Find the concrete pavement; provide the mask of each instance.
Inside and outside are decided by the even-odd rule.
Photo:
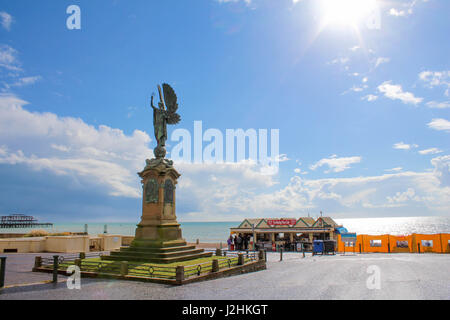
[[[141,299],[238,300],[259,300],[272,299],[277,300],[334,299],[450,299],[450,254],[368,254],[324,256],[313,256],[309,253],[304,259],[300,253],[283,253],[283,262],[279,262],[279,253],[268,253],[267,270],[237,276],[190,284],[179,287],[173,287],[159,284],[97,279],[81,279],[81,290],[69,290],[63,281],[56,285],[48,284],[4,289],[0,295],[0,299]],[[23,272],[32,268],[34,256],[9,255],[8,263],[7,283],[15,282],[8,277],[26,277]],[[29,275],[45,280],[51,279],[51,274]],[[17,272],[8,269],[17,265]]]

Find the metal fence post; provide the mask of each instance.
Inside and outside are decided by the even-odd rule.
[[[218,256],[222,256],[222,249],[216,249],[216,251],[215,255]]]
[[[42,257],[38,256],[36,258],[35,256],[35,261],[34,268],[40,268],[42,265]]]
[[[4,287],[5,283],[6,264],[6,257],[0,257],[0,289]]]
[[[54,258],[53,265],[53,283],[57,283],[58,275],[59,261],[59,257],[60,256],[56,255],[52,257]]]
[[[177,266],[176,269],[176,280],[178,284],[182,284],[182,282],[185,278],[185,275],[184,266]]]
[[[420,248],[420,243],[417,243],[418,249],[418,253],[420,254],[421,253]]]
[[[283,259],[283,248],[280,248],[280,261],[284,260]]]
[[[219,263],[218,259],[213,259],[212,262],[212,272],[218,272],[219,270]]]
[[[362,250],[361,243],[359,243],[359,249],[360,255],[362,252]]]
[[[120,272],[121,276],[124,276],[128,274],[128,262],[126,261],[122,261],[121,264],[120,268]]]
[[[264,259],[266,263],[267,261],[267,249],[264,249]]]
[[[239,253],[238,256],[238,265],[244,265],[245,262],[244,255],[243,253]]]

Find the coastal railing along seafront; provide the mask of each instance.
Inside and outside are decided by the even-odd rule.
[[[438,234],[415,234],[400,236],[385,234],[387,235],[366,235],[364,234],[358,235],[354,243],[341,241],[341,235],[338,235],[337,242],[337,252],[347,252],[352,251],[364,253],[422,253],[426,252],[435,253],[450,253],[450,234],[446,233],[440,233]]]
[[[141,262],[129,262],[107,261],[101,259],[102,252],[90,253],[85,253],[47,257],[36,257],[34,271],[65,273],[70,266],[77,266],[82,274],[86,276],[102,276],[120,278],[125,278],[131,280],[172,280],[174,284],[185,280],[219,272],[219,271],[230,270],[234,267],[243,266],[250,263],[265,260],[261,253],[251,251],[241,252],[230,252],[219,250],[214,250],[215,255],[210,261],[192,264],[173,266],[167,266],[156,264]]]

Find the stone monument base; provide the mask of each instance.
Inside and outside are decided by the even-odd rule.
[[[120,251],[113,252],[108,256],[102,256],[102,260],[106,260],[135,262],[147,262],[152,263],[165,264],[203,258],[212,256],[213,252],[206,252],[202,249],[198,249],[194,246],[187,245],[186,241],[178,241],[154,242],[150,241],[145,244],[140,241],[139,245],[133,245],[129,247],[124,247],[120,249]]]
[[[123,247],[119,251],[113,252],[108,256],[102,256],[102,260],[109,260],[135,262],[146,262],[163,264],[190,260],[212,256],[212,252],[206,252],[202,249],[198,249],[194,246],[188,246],[186,242],[182,237],[182,232],[180,225],[177,221],[175,211],[175,186],[180,175],[173,167],[171,161],[166,159],[153,159],[147,161],[147,165],[139,175],[142,179],[143,191],[143,210],[141,221],[137,226],[135,237],[130,247]]]

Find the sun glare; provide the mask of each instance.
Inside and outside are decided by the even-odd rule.
[[[324,15],[325,25],[334,24],[341,24],[355,26],[363,20],[367,18],[373,11],[377,9],[377,4],[376,0],[322,0],[322,8]]]

